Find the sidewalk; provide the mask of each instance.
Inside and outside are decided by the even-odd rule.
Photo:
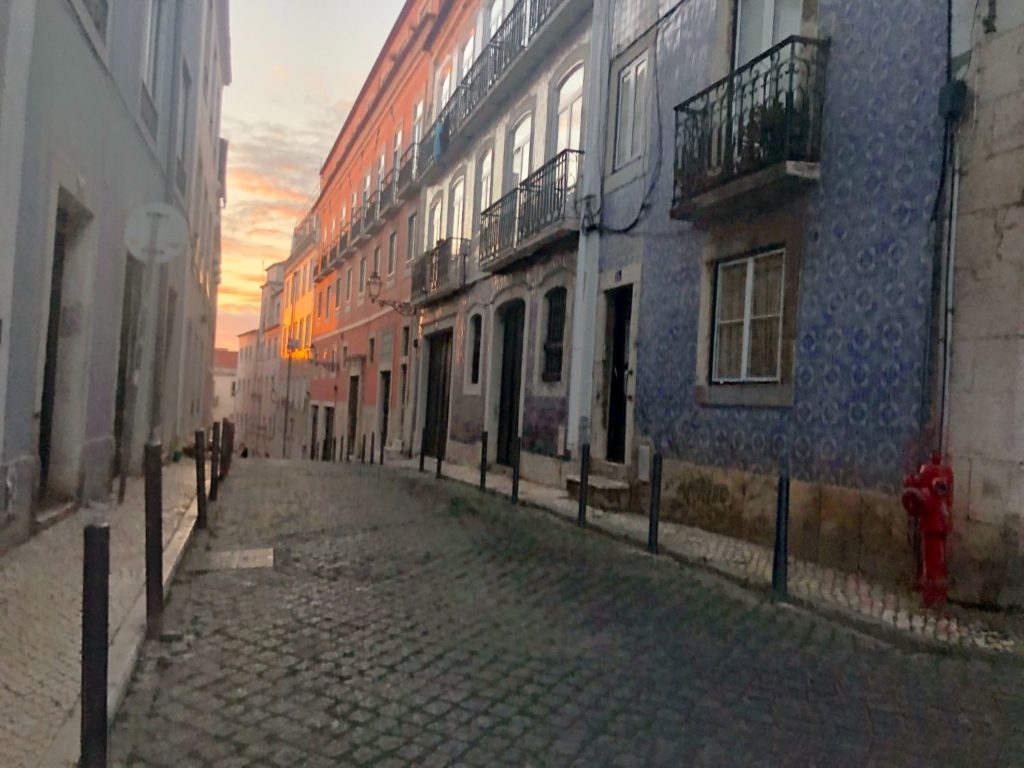
[[[144,564],[144,487],[141,477],[128,482],[124,505],[98,505],[83,509],[0,558],[0,767],[27,768],[76,765],[79,745],[81,602],[83,528],[88,523],[106,520],[110,525],[110,650],[108,695],[111,718],[128,682],[145,629]],[[191,533],[195,517],[195,462],[184,461],[165,466],[163,478],[164,591]]]
[[[850,574],[790,557],[788,563],[788,589],[790,602],[894,640],[939,650],[978,650],[1024,660],[1024,621],[1005,621],[1003,627],[994,626],[1001,617],[951,606],[943,611],[923,609],[919,595],[869,581],[856,574]],[[749,587],[770,589],[773,555],[771,548],[674,523],[661,522],[659,529],[659,554],[710,570]],[[588,507],[587,518],[590,527],[646,549],[648,536],[648,517],[633,514],[615,513]],[[519,502],[539,508],[576,523],[578,504],[562,489],[520,480]],[[445,477],[475,486],[479,484],[479,468],[445,463],[441,472]],[[487,490],[507,496],[511,494],[511,477],[488,471]],[[391,466],[416,471],[419,459],[390,461]],[[426,469],[432,475],[437,465],[429,458]]]

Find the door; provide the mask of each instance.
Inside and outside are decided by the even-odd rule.
[[[446,450],[450,375],[452,351],[452,330],[428,336],[429,348],[427,394],[425,417],[424,451],[428,456],[445,458]]]
[[[51,461],[58,367],[59,341],[63,300],[63,283],[68,234],[70,219],[67,209],[58,207],[55,230],[48,321],[47,326],[38,447],[38,453],[40,462],[39,491],[42,498],[46,498]]]
[[[139,261],[128,255],[126,261],[122,306],[117,387],[115,405],[114,437],[115,443],[113,474],[121,476],[127,471],[126,452],[130,445],[132,434],[130,422],[134,415],[134,396],[133,373],[137,366],[136,354],[138,318],[141,301],[143,267]]]
[[[325,432],[324,445],[322,453],[323,460],[330,461],[335,458],[334,435],[335,407],[325,407]]]
[[[380,443],[382,448],[387,443],[388,435],[390,409],[391,387],[391,371],[381,372],[380,393],[381,404],[380,407],[381,416],[380,431]]]
[[[359,404],[359,376],[351,376],[350,380],[348,394],[348,412],[347,429],[346,452],[348,456],[353,455],[357,432]]]
[[[626,454],[626,426],[629,391],[629,377],[633,374],[629,367],[630,347],[630,332],[632,308],[632,286],[627,286],[607,292],[608,312],[608,325],[606,330],[608,367],[607,460],[611,462],[624,463]]]
[[[502,329],[502,350],[498,423],[497,463],[510,467],[515,457],[515,440],[519,433],[519,420],[522,373],[523,340],[525,313],[525,303],[520,299],[507,304],[501,315]]]
[[[311,408],[311,431],[309,457],[312,461],[318,459],[318,450],[319,446],[318,439],[318,406],[314,405]]]

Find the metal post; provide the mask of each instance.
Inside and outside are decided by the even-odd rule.
[[[338,438],[333,436],[331,446],[331,458],[332,462],[336,461],[340,461],[339,456],[337,452],[338,448]]]
[[[441,446],[439,441],[435,447],[436,457],[436,478],[441,480],[442,476],[442,466],[443,462]]]
[[[107,700],[109,609],[109,525],[88,525],[84,530],[84,543],[82,599],[81,718],[80,743],[82,768],[106,768],[108,728]]]
[[[789,494],[790,482],[787,474],[780,474],[778,482],[777,507],[775,534],[774,556],[772,574],[772,585],[773,595],[776,600],[786,600],[788,593],[788,532]]]
[[[163,583],[162,562],[163,556],[162,529],[162,451],[160,443],[150,443],[145,446],[145,552],[147,624],[147,632],[151,637],[157,633],[163,609]]]
[[[227,477],[230,452],[229,443],[230,424],[226,418],[222,420],[221,433],[221,442],[219,448],[221,453],[219,466],[220,472],[219,480],[223,481]]]
[[[383,434],[382,439],[380,443],[379,450],[379,463],[382,467],[384,465],[385,451],[385,440]]]
[[[419,472],[425,472],[425,451],[427,430],[424,428],[421,435],[421,445],[419,457]]]
[[[212,428],[211,459],[209,501],[216,501],[218,496],[219,467],[220,459],[221,426],[219,422],[214,422]]]
[[[589,442],[581,445],[580,475],[577,524],[581,527],[585,527],[587,523],[587,503],[589,484],[590,456],[590,447]]]
[[[229,473],[233,463],[233,461],[235,442],[235,423],[229,420],[228,422],[229,434],[227,460],[227,470]]]
[[[292,361],[292,350],[289,348],[287,352],[288,359],[287,364],[286,389],[286,393],[284,405],[284,419],[282,443],[282,458],[287,458],[287,444],[288,424],[290,400],[290,388]]]
[[[515,437],[513,447],[514,453],[512,481],[512,487],[511,500],[512,504],[518,504],[519,496],[520,471],[521,453],[521,437]]]
[[[648,550],[652,554],[658,554],[658,545],[660,514],[660,503],[662,472],[662,457],[661,453],[655,453],[653,459],[650,483],[650,500]]]
[[[360,463],[365,463],[366,455],[366,436],[364,433],[361,440],[360,457]]]
[[[485,492],[486,488],[487,461],[488,451],[488,433],[485,429],[482,434],[481,443],[480,474],[480,490]]]
[[[370,463],[372,466],[375,462],[375,433],[371,431],[370,440]]]
[[[201,429],[195,431],[195,451],[197,494],[197,513],[196,528],[200,530],[207,529],[207,503],[205,473],[205,431]]]
[[[347,436],[343,435],[341,439],[341,449],[342,453],[341,457],[341,461],[347,462],[350,460],[349,455],[349,446],[347,442]]]

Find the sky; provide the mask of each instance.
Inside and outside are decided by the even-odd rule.
[[[318,171],[401,8],[404,0],[232,0],[230,7],[233,82],[225,90],[221,134],[229,140],[227,193],[228,201],[222,216],[222,276],[218,301],[217,346],[236,350],[238,334],[256,327],[264,268],[289,256],[292,229],[307,208],[318,181]]]

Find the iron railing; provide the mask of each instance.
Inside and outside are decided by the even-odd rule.
[[[419,142],[417,153],[418,160],[416,170],[416,176],[417,180],[421,179],[434,164],[435,160],[442,153],[442,140],[444,129],[435,122],[428,129],[426,134]]]
[[[397,173],[393,168],[385,176],[381,184],[379,199],[379,211],[381,214],[390,209],[396,200],[396,183]]]
[[[574,205],[576,187],[581,173],[583,152],[568,149],[561,152],[530,175],[521,185],[520,209],[518,220],[518,236],[520,240],[526,240],[565,219],[568,205]]]
[[[371,233],[379,223],[378,192],[372,191],[368,196],[363,207],[363,229],[364,233]]]
[[[411,186],[418,177],[417,172],[417,163],[420,147],[419,143],[413,142],[405,151],[401,156],[397,181],[396,194],[401,197]]]
[[[438,242],[436,247],[425,253],[412,265],[412,296],[414,300],[424,300],[440,293],[457,289],[465,285],[466,269],[466,259],[469,252],[469,240],[461,238],[447,238]]]
[[[479,264],[483,267],[494,261],[505,252],[516,245],[517,221],[520,206],[521,188],[516,187],[484,211],[481,216]]]
[[[340,258],[348,249],[348,241],[349,237],[347,232],[341,232],[338,237],[336,249],[337,258]]]
[[[820,158],[822,116],[828,48],[828,42],[793,35],[676,107],[676,149],[674,203],[679,204],[731,181],[785,161],[817,162]]]
[[[363,207],[360,207],[353,210],[350,229],[350,242],[354,244],[362,235],[364,230],[363,223]]]

